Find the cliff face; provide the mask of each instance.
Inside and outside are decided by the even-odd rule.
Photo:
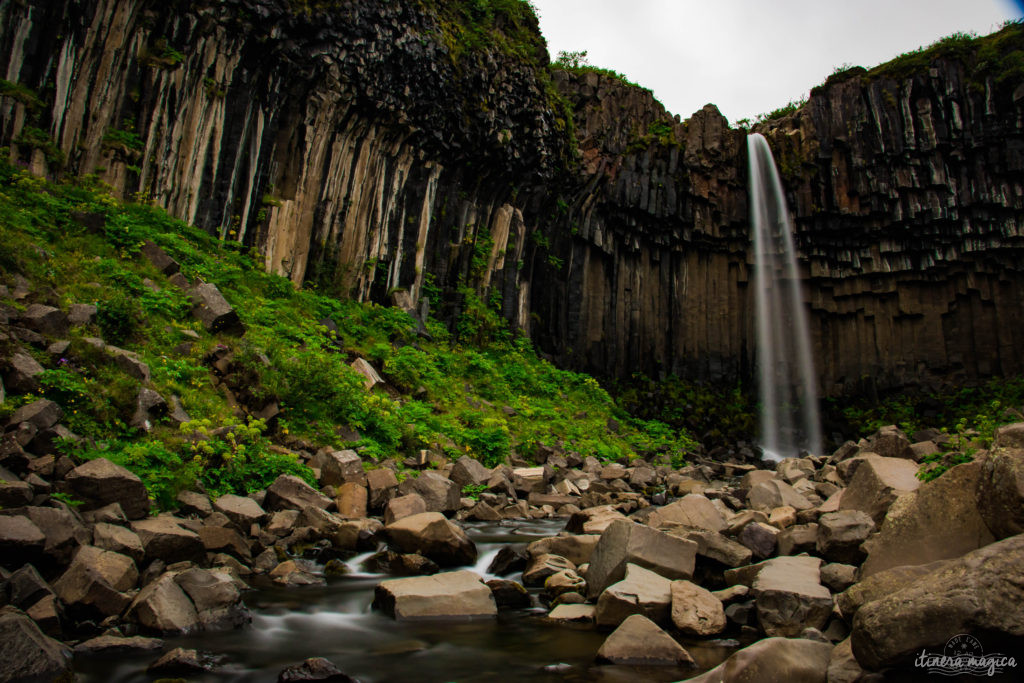
[[[33,1],[0,3],[1,136],[15,157],[40,172],[95,173],[125,197],[138,194],[226,238],[258,247],[268,267],[300,284],[311,280],[360,299],[384,300],[393,288],[407,288],[415,300],[429,292],[443,315],[453,320],[471,293],[499,306],[504,316],[565,362],[607,375],[673,372],[694,378],[731,381],[749,375],[753,355],[744,137],[710,105],[683,122],[668,115],[649,93],[597,74],[546,73],[546,54],[531,17],[505,11],[478,17],[457,2],[308,2],[269,0],[179,3],[144,0]],[[1022,208],[1022,121],[1020,80],[979,74],[952,58],[911,74],[860,75],[822,87],[796,115],[762,125],[782,168],[796,218],[823,390],[830,394],[861,388],[865,376],[886,387],[925,377],[952,380],[1024,371]],[[575,114],[575,138],[569,135],[566,106]]]

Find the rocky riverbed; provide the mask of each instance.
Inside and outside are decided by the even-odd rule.
[[[356,452],[325,449],[308,457],[319,478],[320,491],[287,474],[250,497],[181,492],[176,511],[152,515],[146,489],[134,474],[102,458],[76,465],[68,458],[22,452],[1,473],[0,545],[5,605],[0,614],[0,681],[55,680],[77,670],[83,680],[142,680],[149,676],[197,676],[204,680],[476,680],[515,679],[636,680],[745,680],[756,669],[760,680],[855,681],[915,675],[920,652],[940,653],[953,637],[968,633],[987,654],[1019,655],[1024,633],[1019,605],[1024,603],[1019,569],[1024,558],[1024,433],[1023,422],[998,429],[992,449],[924,484],[916,459],[933,449],[890,427],[830,455],[785,460],[772,469],[710,461],[679,468],[638,460],[626,466],[550,450],[540,466],[485,468],[474,459],[411,461],[419,470],[367,469]],[[44,402],[23,407],[9,420],[8,436],[53,427],[60,415]],[[68,506],[58,491],[70,492],[82,505]],[[1020,670],[1003,660],[1002,670],[1012,676]]]

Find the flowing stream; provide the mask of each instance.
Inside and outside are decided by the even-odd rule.
[[[683,641],[683,645],[700,665],[698,669],[596,665],[593,658],[607,635],[588,625],[550,623],[544,619],[547,609],[501,610],[496,620],[399,622],[370,610],[375,585],[389,576],[366,573],[360,565],[370,552],[348,560],[352,573],[332,579],[322,588],[265,589],[248,592],[243,597],[254,618],[249,626],[237,630],[166,639],[166,649],[185,647],[213,654],[219,663],[216,672],[187,678],[202,683],[274,683],[282,669],[310,657],[325,657],[362,683],[407,682],[425,683],[519,681],[605,681],[609,682],[670,681],[688,678],[721,662],[739,646],[735,640]],[[480,559],[473,569],[489,580],[486,569],[502,545],[528,542],[557,534],[564,526],[564,519],[465,524],[478,549]],[[134,657],[76,659],[80,683],[151,683],[145,669],[159,654]]]
[[[756,356],[759,392],[759,438],[766,459],[777,460],[798,455],[802,449],[819,455],[822,444],[815,377],[807,313],[804,305],[793,237],[793,227],[772,153],[764,136],[754,133],[747,137],[750,187],[750,220],[755,252]]]

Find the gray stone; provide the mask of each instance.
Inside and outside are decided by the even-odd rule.
[[[298,477],[293,475],[281,474],[266,490],[266,496],[263,503],[266,510],[281,510],[288,509],[301,510],[306,507],[311,506],[325,509],[330,506],[332,501]]]
[[[174,573],[165,573],[144,587],[133,601],[128,611],[128,616],[146,630],[164,635],[185,634],[199,630],[199,617],[193,604],[185,592],[176,582]]]
[[[456,483],[434,471],[424,471],[417,477],[407,479],[399,485],[399,493],[404,496],[413,493],[419,494],[423,499],[428,512],[451,513],[460,508],[461,489]]]
[[[421,577],[412,577],[383,581],[376,587],[373,607],[399,620],[438,619],[494,618],[497,613],[497,608],[491,591],[474,572],[462,570]]]
[[[752,590],[756,603],[759,622],[764,631],[770,636],[796,637],[807,627],[822,629],[831,614],[833,604],[830,592],[820,582],[820,559],[804,556],[794,557],[779,557],[766,561],[753,581]]]
[[[692,541],[674,536],[628,520],[616,520],[611,523],[602,534],[591,555],[589,568],[586,576],[588,583],[588,595],[592,598],[596,597],[608,586],[624,578],[627,563],[631,563],[657,572],[668,579],[687,579],[692,577],[698,545]]]
[[[0,607],[0,681],[9,682],[32,682],[72,680],[73,676],[71,669],[71,650],[61,643],[44,635],[34,621],[22,612],[11,606]]]
[[[863,565],[861,575],[867,577],[894,566],[927,564],[937,560],[955,558],[995,541],[979,511],[986,496],[975,496],[983,473],[983,463],[976,461],[954,467],[935,480],[923,484],[915,491],[901,495],[890,507],[879,532],[864,543],[868,556]]]
[[[151,240],[147,240],[140,246],[140,251],[159,272],[166,276],[172,275],[180,270],[179,264],[172,258],[159,246]]]
[[[195,606],[201,626],[207,630],[219,630],[235,628],[250,621],[251,617],[241,601],[241,594],[234,580],[226,570],[213,570],[194,567],[176,575],[174,579],[187,594]]]
[[[462,455],[455,463],[449,475],[453,482],[462,487],[486,484],[491,475],[491,470],[487,468],[477,460],[467,455]]]
[[[37,562],[41,559],[46,538],[42,531],[27,517],[19,515],[0,516],[0,565],[13,569],[17,568],[28,562]]]
[[[825,683],[832,650],[832,645],[811,640],[792,638],[770,637],[756,642],[734,653],[723,663],[702,675],[689,679],[689,683],[757,683],[773,681],[785,681],[789,683]]]
[[[364,470],[362,460],[354,450],[322,450],[313,458],[312,465],[320,470],[320,477],[319,481],[322,486],[339,486],[347,482],[362,484],[366,482],[367,474]],[[397,478],[395,483],[397,487]]]
[[[548,578],[560,572],[569,571],[575,571],[576,565],[566,558],[555,554],[548,553],[532,556],[523,572],[523,582],[525,586],[535,587],[544,585]]]
[[[356,683],[356,679],[351,678],[327,659],[320,657],[307,659],[300,664],[287,667],[278,675],[277,683]]]
[[[222,295],[216,285],[209,283],[201,283],[190,290],[193,304],[192,313],[203,325],[206,330],[212,333],[222,332],[238,336],[244,334],[245,329],[236,312]]]
[[[31,329],[49,337],[61,337],[67,334],[69,327],[69,322],[67,316],[57,308],[51,306],[35,303],[30,305],[20,317],[21,322]]]
[[[99,656],[110,657],[132,655],[157,651],[163,649],[164,644],[162,639],[139,636],[127,637],[107,634],[88,639],[75,646],[74,651],[75,655],[84,656]]]
[[[867,513],[859,510],[841,510],[823,515],[819,518],[818,536],[816,546],[819,555],[829,561],[851,564],[859,564],[867,554],[861,549],[861,545],[875,529],[875,523]]]
[[[660,528],[675,525],[696,529],[717,532],[724,530],[727,525],[722,513],[708,498],[701,494],[691,493],[679,500],[655,510],[648,519],[648,525],[655,528]]]
[[[75,617],[79,619],[101,618],[120,615],[132,600],[126,593],[135,587],[139,575],[136,566],[130,557],[91,546],[83,546],[79,550],[71,564],[61,577],[54,584],[54,591]]]
[[[98,310],[97,306],[92,304],[84,304],[78,303],[70,305],[68,315],[68,320],[71,326],[76,327],[81,327],[89,325],[93,323],[96,317]]]
[[[629,616],[635,614],[642,614],[655,622],[666,623],[669,619],[672,603],[671,581],[651,571],[634,564],[627,564],[624,579],[607,587],[598,597],[595,615],[595,620],[598,626],[616,626]]]
[[[726,626],[726,619],[722,601],[709,591],[689,581],[679,580],[671,582],[671,616],[673,624],[682,632],[689,635],[702,637],[714,635],[723,631]]]
[[[364,388],[368,391],[379,385],[386,384],[379,374],[368,361],[362,358],[357,358],[350,366],[353,370],[362,376]]]
[[[852,477],[840,500],[840,510],[861,510],[871,516],[876,526],[880,526],[890,505],[902,494],[916,490],[922,482],[917,477],[918,465],[911,460],[896,458],[884,458],[873,455],[859,459],[860,463]]]
[[[738,567],[750,563],[752,556],[752,551],[747,547],[728,538],[720,533],[697,530],[685,530],[683,537],[698,543],[698,555],[708,558],[729,567]],[[673,535],[677,532],[670,531]]]
[[[796,525],[781,532],[776,538],[776,542],[778,555],[795,555],[816,550],[818,534],[818,523]]]
[[[1024,583],[1020,579],[1020,569],[1024,564],[1024,535],[1016,535],[971,552],[960,558],[945,561],[944,565],[900,590],[860,607],[853,620],[852,647],[857,660],[867,669],[878,670],[908,663],[923,650],[939,652],[954,635],[976,633],[985,634],[987,642],[1018,645],[1024,641],[1024,612],[1018,607],[1024,603]]]
[[[534,541],[527,545],[526,550],[527,554],[533,557],[549,553],[563,557],[569,560],[575,565],[589,563],[594,550],[600,539],[600,535],[594,534],[580,534],[578,535],[565,535],[545,538]]]
[[[753,486],[748,495],[748,505],[753,509],[763,511],[767,513],[776,508],[787,505],[799,511],[809,509],[813,507],[812,503],[786,482],[776,479],[770,479]]]
[[[63,411],[59,405],[49,399],[39,399],[17,409],[11,416],[9,424],[16,425],[23,422],[29,422],[39,430],[43,430],[51,427],[58,423],[63,417]]]
[[[738,538],[740,544],[750,549],[753,557],[757,559],[765,559],[774,554],[777,546],[777,538],[780,533],[779,529],[773,526],[759,522],[751,522],[744,527]]]
[[[141,540],[136,533],[124,527],[105,523],[97,523],[93,529],[93,543],[96,547],[125,555],[131,558],[136,562],[140,562],[143,558],[145,553]]]
[[[138,519],[147,515],[150,508],[150,501],[145,486],[138,477],[126,469],[104,458],[96,458],[77,467],[66,475],[66,480],[75,495],[90,502],[94,509],[115,502],[119,503],[126,516],[130,519]]]
[[[608,637],[599,649],[597,655],[597,661],[630,666],[694,666],[695,662],[686,650],[652,621],[642,615],[636,614],[626,619]]]
[[[394,472],[386,467],[367,471],[365,475],[369,495],[368,502],[369,509],[376,511],[382,510],[398,489],[399,482]]]
[[[7,389],[16,393],[29,393],[38,391],[40,387],[38,376],[44,369],[32,356],[25,352],[19,350],[12,354],[7,361],[5,370],[3,374],[3,381]]]
[[[982,519],[995,538],[1001,539],[1024,532],[1024,444],[1019,445],[1024,439],[1019,433],[1024,430],[1024,422],[997,429],[996,443],[1014,444],[1011,446],[996,448],[982,461],[980,474],[976,489],[976,507]],[[946,478],[951,472],[946,472],[938,481]]]
[[[852,565],[839,563],[830,563],[821,567],[820,572],[820,578],[822,583],[829,588],[832,592],[837,594],[844,591],[854,584],[857,580],[858,568]]]
[[[169,516],[161,516],[132,522],[132,529],[138,536],[142,543],[147,560],[159,559],[169,564],[181,561],[201,561],[205,556],[205,549],[199,535],[183,526],[183,520]]]
[[[266,516],[266,512],[254,499],[231,494],[227,494],[216,499],[212,505],[214,510],[227,516],[235,526],[239,528],[243,533],[248,533],[251,525],[261,523]]]
[[[150,368],[141,358],[137,353],[108,344],[105,348],[106,352],[113,357],[116,366],[122,370],[131,377],[142,382],[149,382],[151,378]]]
[[[384,515],[384,523],[388,525],[409,516],[427,512],[427,507],[423,497],[415,493],[404,495],[391,499],[387,504]]]
[[[448,520],[439,512],[425,512],[401,519],[385,527],[386,532],[391,541],[400,551],[424,555],[443,567],[465,565],[475,562],[477,555],[476,546],[459,526]]]

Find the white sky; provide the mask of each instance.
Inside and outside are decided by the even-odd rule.
[[[589,64],[618,71],[634,82],[651,90],[670,112],[686,118],[710,101],[732,122],[765,113],[807,94],[810,88],[824,81],[835,67],[845,64],[871,67],[957,31],[990,34],[1002,21],[1021,17],[1020,4],[1009,0],[533,0],[552,60],[561,51],[587,50]]]

